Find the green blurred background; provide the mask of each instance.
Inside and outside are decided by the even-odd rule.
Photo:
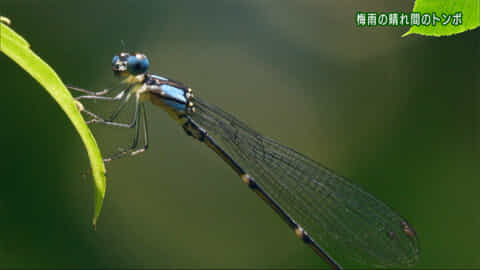
[[[144,52],[149,56],[152,72],[179,80],[192,87],[196,94],[232,113],[263,134],[290,146],[350,178],[407,218],[419,235],[421,250],[418,268],[480,268],[480,187],[478,163],[479,151],[479,62],[480,56],[479,29],[444,39],[414,36],[400,38],[407,28],[355,28],[353,15],[359,11],[411,11],[413,1],[108,1],[3,1],[0,5],[0,14],[11,18],[14,29],[30,42],[34,51],[55,69],[64,82],[91,89],[102,89],[115,83],[110,69],[112,55],[122,50],[121,39],[130,51]],[[149,152],[134,158],[117,161],[108,165],[108,184],[104,207],[96,231],[92,230],[93,196],[92,180],[81,176],[89,167],[85,149],[72,125],[51,97],[26,73],[4,55],[0,53],[2,133],[2,172],[0,194],[0,268],[321,268],[327,265],[301,242],[276,215],[246,187],[228,166],[206,147],[186,136],[181,128],[159,109],[149,106],[152,142]],[[133,133],[120,129],[97,126],[93,130],[105,155],[129,144]],[[84,104],[93,111],[110,112],[114,107],[98,102]]]

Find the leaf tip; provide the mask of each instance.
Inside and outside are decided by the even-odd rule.
[[[412,33],[410,29],[409,31],[408,31],[401,35],[402,39],[403,38],[411,34]]]
[[[11,25],[11,20],[9,18],[2,16],[0,16],[0,22],[4,23],[8,25]]]

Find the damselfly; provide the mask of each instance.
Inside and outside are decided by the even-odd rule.
[[[290,148],[280,144],[259,134],[231,115],[195,96],[191,88],[170,79],[148,73],[149,62],[146,56],[138,53],[132,54],[123,52],[113,57],[112,68],[115,75],[121,78],[126,87],[116,96],[107,96],[107,91],[96,92],[70,86],[69,89],[85,93],[76,99],[115,100],[122,102],[109,119],[103,118],[89,111],[83,111],[93,118],[88,121],[107,125],[137,129],[132,146],[115,154],[106,161],[143,152],[147,149],[149,137],[144,102],[149,101],[165,110],[172,118],[178,122],[187,134],[208,146],[230,166],[250,188],[275,210],[302,241],[308,245],[329,264],[336,269],[341,269],[340,265],[333,257],[348,261],[356,261],[363,265],[376,266],[406,266],[414,264],[418,260],[419,250],[417,237],[414,230],[407,221],[382,202],[345,178]],[[133,96],[135,100],[135,112],[131,123],[114,122]],[[143,130],[144,146],[137,148],[141,130]]]

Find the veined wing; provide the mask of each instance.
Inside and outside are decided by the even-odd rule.
[[[406,266],[414,264],[418,259],[419,249],[416,234],[406,221],[385,204],[348,180],[305,156],[288,147],[282,145],[257,133],[231,115],[214,106],[208,104],[194,97],[195,111],[189,115],[247,173],[252,176],[257,184],[299,225],[307,232],[310,237],[340,263],[349,265],[354,262],[364,265],[375,266]]]

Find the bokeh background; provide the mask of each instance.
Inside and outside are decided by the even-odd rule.
[[[420,236],[421,253],[418,268],[480,268],[479,124],[480,56],[479,29],[443,39],[416,36],[400,37],[409,28],[356,28],[353,15],[359,11],[410,11],[414,1],[41,1],[2,0],[0,13],[13,21],[13,28],[30,42],[34,50],[56,70],[64,82],[91,89],[102,89],[116,84],[110,69],[112,55],[122,50],[121,39],[128,50],[148,53],[153,72],[179,80],[192,87],[196,94],[232,113],[263,134],[290,146],[350,178],[407,218]],[[325,268],[324,262],[302,243],[274,213],[242,183],[229,167],[206,147],[186,136],[181,128],[159,109],[149,106],[151,149],[142,155],[108,164],[108,186],[104,207],[96,231],[92,230],[93,191],[91,178],[81,177],[89,165],[85,150],[72,125],[51,97],[29,76],[6,56],[0,53],[2,136],[0,207],[0,268]],[[105,155],[129,144],[133,133],[120,129],[99,126],[92,128]],[[115,108],[100,102],[84,103],[91,110],[106,114]]]

